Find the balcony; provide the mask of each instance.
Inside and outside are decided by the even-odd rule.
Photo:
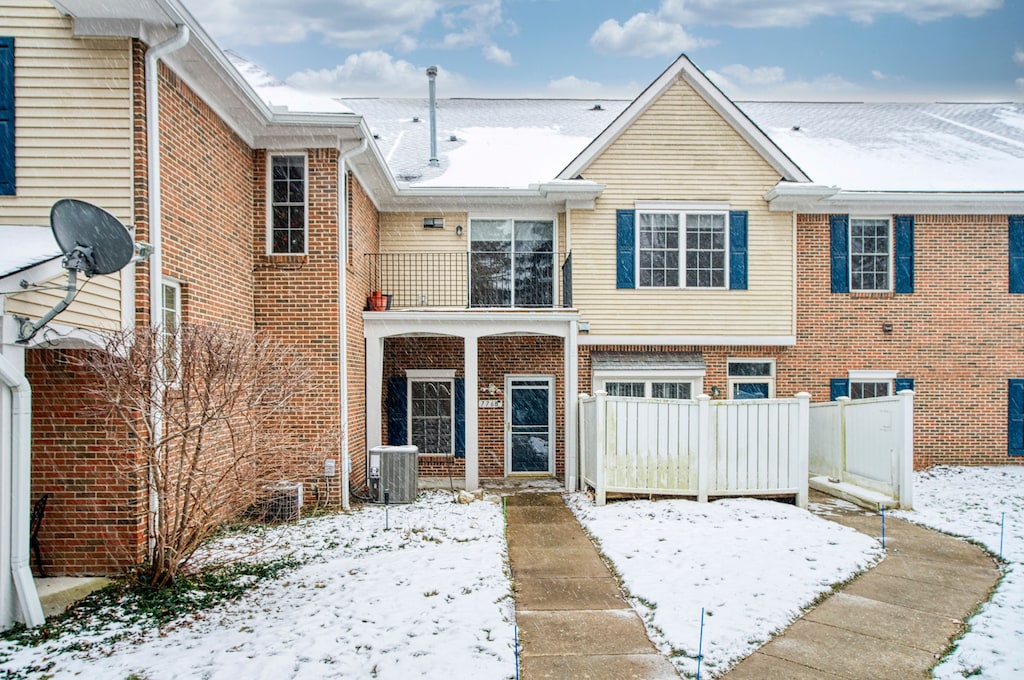
[[[368,290],[381,292],[389,297],[388,309],[442,308],[455,309],[553,309],[572,307],[572,280],[571,253],[545,252],[514,253],[505,251],[402,253],[367,253]],[[555,276],[556,266],[561,270],[561,276]]]

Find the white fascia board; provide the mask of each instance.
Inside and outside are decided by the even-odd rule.
[[[475,212],[483,210],[499,210],[505,207],[520,207],[550,209],[563,212],[566,208],[592,209],[597,196],[603,191],[604,185],[591,182],[572,183],[556,182],[536,185],[527,188],[513,189],[478,187],[459,187],[419,188],[399,185],[395,191],[383,201],[382,211],[418,211],[445,210],[453,212]]]
[[[810,180],[797,165],[684,54],[683,54],[650,85],[557,176],[561,179],[571,179],[580,175],[597,158],[673,84],[677,77],[682,77],[734,129],[786,180],[806,182]]]
[[[30,286],[42,284],[58,276],[66,271],[62,265],[62,256],[56,256],[50,259],[0,277],[0,291],[9,292],[20,286],[21,281],[26,281]],[[30,292],[32,288],[26,288],[24,292]]]
[[[796,346],[796,336],[714,336],[694,335],[678,336],[620,335],[580,334],[578,339],[579,345],[634,345],[647,346],[670,345],[706,346]]]
[[[479,337],[501,335],[517,336],[538,335],[569,337],[579,319],[579,313],[574,311],[547,311],[529,312],[500,310],[488,311],[469,310],[437,311],[410,310],[404,311],[363,312],[364,328],[364,337],[371,339],[396,336],[428,336]]]
[[[988,215],[1019,214],[1024,213],[1024,192],[886,192],[844,191],[835,187],[822,187],[818,185],[808,185],[801,187],[783,188],[780,184],[765,196],[771,211],[793,212],[809,214],[921,214]]]

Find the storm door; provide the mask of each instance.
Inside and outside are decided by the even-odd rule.
[[[515,377],[507,376],[506,381],[506,473],[511,475],[522,474],[552,474],[554,459],[553,394],[553,377]]]

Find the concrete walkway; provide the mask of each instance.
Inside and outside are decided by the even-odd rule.
[[[886,555],[883,561],[808,613],[725,675],[728,680],[929,678],[929,671],[980,603],[987,600],[1000,575],[997,566],[984,551],[966,542],[886,516]],[[877,538],[882,534],[880,514],[864,511],[824,495],[811,493],[811,509],[818,514]]]
[[[521,647],[520,667],[522,680],[549,678],[583,680],[655,680],[679,677],[671,663],[655,649],[646,634],[642,621],[624,600],[616,581],[558,493],[521,493],[507,498],[507,539],[512,575],[516,590],[516,614]]]

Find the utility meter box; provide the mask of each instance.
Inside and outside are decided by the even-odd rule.
[[[418,448],[413,445],[403,445],[401,446],[379,446],[370,448],[368,478],[372,499],[377,503],[384,503],[405,504],[414,502],[416,496],[418,481]]]

